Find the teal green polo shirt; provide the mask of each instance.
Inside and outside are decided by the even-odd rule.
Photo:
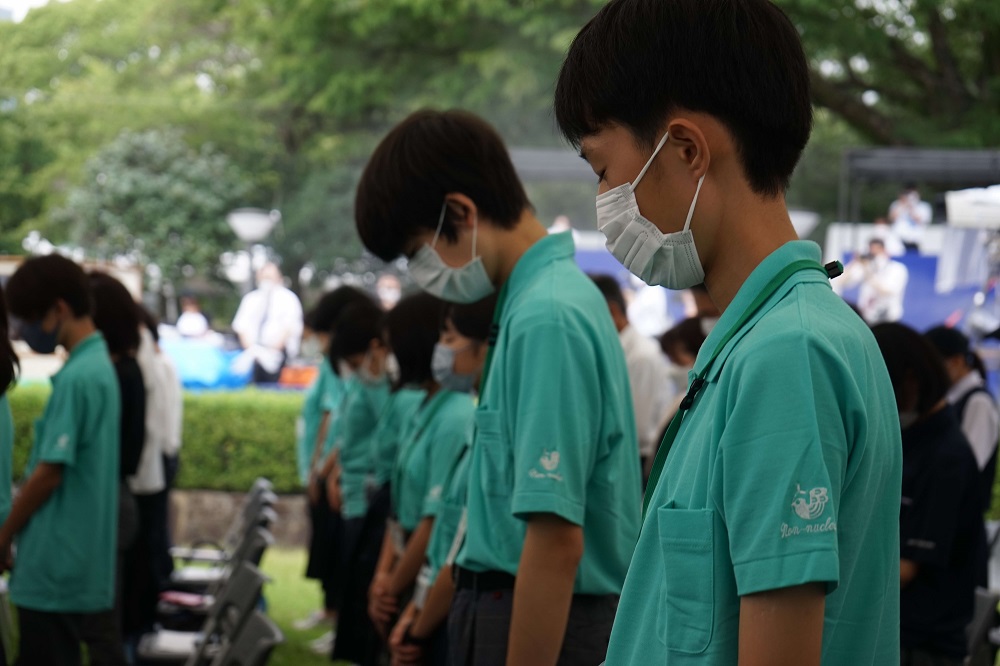
[[[390,482],[405,431],[409,429],[410,423],[426,396],[426,390],[412,387],[404,387],[395,391],[391,396],[379,421],[375,437],[375,482],[378,487]]]
[[[0,525],[4,522],[9,514],[11,507],[12,468],[12,453],[14,445],[14,425],[7,395],[3,393],[0,397]]]
[[[94,333],[76,345],[63,367],[51,378],[53,389],[42,416],[35,424],[34,442],[25,474],[28,478],[40,462],[63,464],[62,482],[37,510],[17,538],[17,553],[11,580],[11,600],[19,607],[48,612],[93,612],[109,609],[113,606],[118,518],[120,422],[121,399],[117,377],[101,333]]]
[[[584,549],[573,591],[587,594],[619,594],[638,532],[641,496],[637,438],[628,379],[622,348],[601,293],[575,264],[573,238],[567,233],[546,236],[529,248],[515,266],[505,286],[497,342],[475,416],[476,433],[471,452],[468,504],[468,535],[458,559],[459,566],[476,571],[496,570],[516,575],[524,540],[527,518],[534,513],[554,514],[583,528]]]
[[[471,395],[445,390],[440,390],[421,405],[403,438],[393,475],[391,486],[394,511],[401,526],[408,531],[414,530],[422,518],[436,516],[448,474],[459,452],[468,442],[468,434],[475,407]]]
[[[659,655],[660,663],[729,665],[738,662],[740,596],[819,581],[827,586],[821,662],[826,666],[899,663],[899,510],[902,456],[899,424],[893,390],[880,352],[867,326],[831,289],[828,279],[816,270],[795,272],[740,330],[720,353],[684,420],[652,497],[620,601],[606,664],[648,664],[651,654]],[[691,377],[702,371],[714,349],[766,284],[786,266],[797,260],[820,260],[819,248],[813,243],[795,240],[774,251],[748,277],[702,347]]]
[[[365,384],[356,375],[347,381],[339,422],[339,443],[341,474],[342,508],[341,513],[344,519],[364,517],[368,507],[368,491],[374,486],[374,438],[379,418],[389,397],[389,381],[381,381],[372,385]]]
[[[324,359],[319,365],[319,371],[316,379],[306,392],[302,410],[297,429],[297,461],[300,480],[304,486],[308,482],[309,468],[314,452],[317,438],[324,414],[334,414],[342,397],[343,385],[341,380],[331,369],[328,360]],[[324,443],[324,451],[328,450],[330,443],[330,431],[333,426],[332,422],[328,427],[327,439]]]
[[[436,578],[438,571],[444,566],[453,546],[466,505],[470,456],[469,445],[462,446],[452,464],[452,469],[448,475],[426,553],[427,562],[431,570],[431,579]],[[470,427],[468,435],[471,443],[472,428]]]

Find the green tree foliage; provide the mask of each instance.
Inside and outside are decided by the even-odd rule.
[[[1000,2],[977,0],[778,0],[798,27],[811,60],[813,92],[815,103],[830,110],[874,143],[901,145],[941,145],[978,147],[1000,143],[1000,124],[996,116],[1000,103]]]
[[[88,190],[98,198],[87,162],[125,131],[138,132],[165,127],[183,128],[185,142],[197,152],[208,142],[238,165],[253,182],[238,204],[281,209],[284,221],[270,239],[292,272],[308,262],[327,269],[339,258],[360,253],[352,222],[353,188],[367,155],[384,131],[410,111],[424,106],[469,108],[495,124],[511,145],[560,146],[551,111],[553,84],[565,50],[580,27],[599,9],[602,0],[181,0],[76,0],[33,10],[22,24],[0,24],[0,249],[15,250],[26,229],[37,228],[54,240],[103,238],[103,227],[88,227],[93,220],[67,214],[70,194]],[[996,122],[1000,81],[1000,3],[977,0],[779,0],[799,29],[812,65],[819,127],[790,197],[798,205],[831,212],[839,148],[857,141],[887,144],[982,146],[1000,142],[1000,123]],[[545,217],[564,209],[579,221],[584,211],[573,198],[583,185],[528,185]],[[164,238],[147,238],[149,225],[131,231],[143,241],[146,254]],[[217,250],[216,241],[235,247],[235,239],[218,237],[196,250]],[[201,264],[200,253],[175,265]]]
[[[177,130],[150,130],[142,133],[124,132],[85,164],[83,183],[69,191],[65,206],[52,212],[53,221],[69,228],[72,239],[84,247],[92,248],[99,257],[132,256],[141,262],[158,264],[165,275],[174,281],[198,273],[211,275],[221,253],[232,243],[232,234],[225,221],[227,212],[240,204],[251,186],[249,179],[225,156],[215,151],[207,143],[198,151],[189,148]]]

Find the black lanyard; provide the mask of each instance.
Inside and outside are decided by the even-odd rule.
[[[838,262],[833,262],[825,267],[813,260],[799,260],[788,265],[770,281],[751,303],[715,348],[702,370],[692,382],[687,393],[670,423],[659,448],[652,468],[643,502],[642,517],[644,521],[652,495],[659,481],[667,458],[676,438],[685,414],[692,408],[696,396],[706,383],[706,377],[714,362],[729,342],[733,339],[760,308],[784,283],[791,275],[804,270],[819,270],[827,277],[834,277],[842,273],[844,267]]]

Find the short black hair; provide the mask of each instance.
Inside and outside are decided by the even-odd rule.
[[[589,276],[608,303],[617,305],[623,315],[627,313],[627,308],[622,290],[618,282],[613,276],[603,274]]]
[[[927,330],[924,335],[940,354],[943,359],[961,357],[969,367],[975,370],[985,379],[987,374],[985,366],[981,358],[972,348],[969,338],[959,331],[950,327],[940,325]]]
[[[697,356],[706,338],[700,317],[692,317],[684,320],[662,334],[659,339],[660,347],[669,358],[677,344],[693,356]]]
[[[10,340],[9,333],[9,323],[3,290],[0,286],[0,396],[4,395],[13,383],[16,377],[19,366],[19,362]]]
[[[926,337],[909,327],[899,323],[882,323],[871,328],[885,361],[898,405],[903,401],[908,382],[915,386],[917,394],[916,409],[920,415],[926,414],[945,397],[950,385],[950,381],[941,356]]]
[[[470,304],[449,303],[445,311],[441,327],[443,331],[445,321],[450,321],[456,330],[463,336],[477,342],[486,342],[490,340],[492,324],[498,298],[495,292],[485,298]]]
[[[348,306],[355,303],[376,307],[375,301],[365,292],[355,287],[349,286],[341,286],[323,295],[312,310],[312,330],[322,333],[331,333],[343,310]]]
[[[555,96],[555,115],[561,131],[574,146],[612,121],[629,129],[642,145],[654,145],[665,121],[678,109],[709,114],[723,123],[732,135],[745,176],[754,192],[774,197],[786,190],[792,173],[810,136],[812,117],[808,65],[796,28],[779,8],[767,0],[612,0],[576,35],[559,74]]]
[[[400,373],[397,383],[397,387],[414,384],[421,384],[433,378],[431,363],[435,346],[439,339],[439,330],[438,323],[443,316],[446,306],[445,302],[429,294],[421,292],[404,297],[390,310],[385,314],[382,324],[389,345],[398,362]]]
[[[447,193],[461,193],[473,200],[482,216],[501,228],[512,228],[531,205],[502,139],[495,129],[476,115],[462,110],[421,110],[410,115],[389,132],[374,151],[360,179],[355,200],[355,220],[360,237],[366,248],[381,259],[390,261],[401,255],[409,242],[422,230],[436,230]],[[441,235],[452,242],[456,239],[455,211],[449,210],[443,222]]]
[[[380,340],[380,325],[383,313],[380,308],[372,303],[356,302],[344,307],[333,327],[333,336],[330,343],[328,355],[332,367],[336,370],[337,362],[345,359],[350,356],[368,351],[372,340]]]
[[[873,238],[869,240],[869,247],[876,245],[885,250],[885,243],[883,239],[877,238]]]
[[[59,300],[63,300],[77,318],[90,315],[93,309],[88,281],[85,273],[81,267],[69,259],[57,254],[29,258],[20,265],[7,283],[7,294],[9,313],[29,323],[41,320],[55,304]]]
[[[125,286],[115,278],[103,272],[91,272],[88,276],[94,307],[93,318],[96,328],[102,333],[111,354],[123,356],[134,354],[138,349],[140,342],[139,328],[142,323],[139,312],[139,307]]]

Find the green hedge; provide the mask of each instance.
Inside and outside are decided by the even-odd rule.
[[[260,476],[269,477],[278,492],[293,492],[299,489],[295,456],[295,425],[302,406],[303,394],[295,392],[271,392],[248,389],[234,392],[186,393],[184,400],[184,432],[180,471],[176,485],[180,488],[242,491],[249,487],[254,479]],[[11,390],[9,397],[15,423],[14,478],[20,480],[31,446],[33,423],[41,414],[50,389],[47,385],[26,384]]]

